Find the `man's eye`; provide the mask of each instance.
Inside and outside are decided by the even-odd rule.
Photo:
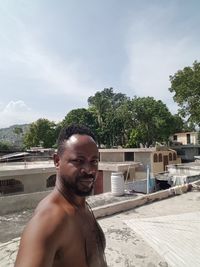
[[[82,164],[83,162],[83,160],[81,159],[75,159],[71,161],[75,162],[73,163]]]
[[[93,160],[91,163],[94,165],[98,165],[98,160]]]

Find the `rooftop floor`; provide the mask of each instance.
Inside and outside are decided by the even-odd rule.
[[[105,233],[107,242],[106,255],[108,266],[113,267],[168,267],[178,266],[185,267],[195,267],[200,266],[200,204],[200,191],[193,191],[178,196],[172,197],[123,212],[110,216],[99,219],[98,220]],[[0,217],[0,267],[9,267],[13,266],[19,241],[19,237],[24,226],[31,216],[33,211],[29,210]],[[94,203],[90,205],[95,206]]]

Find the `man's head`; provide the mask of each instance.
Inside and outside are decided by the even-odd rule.
[[[76,125],[72,125],[67,128],[63,128],[60,133],[58,140],[58,151],[54,158],[55,165],[57,170],[57,178],[64,188],[79,196],[86,196],[90,194],[93,188],[94,182],[96,177],[98,166],[98,151],[97,146],[95,142],[95,137],[93,133],[87,127],[83,126]]]
[[[60,156],[63,152],[65,148],[65,142],[73,135],[77,135],[75,134],[82,135],[87,135],[91,137],[95,142],[96,140],[95,135],[93,133],[90,129],[85,126],[76,124],[73,124],[67,127],[62,128],[59,135],[57,143],[58,143],[58,153]]]

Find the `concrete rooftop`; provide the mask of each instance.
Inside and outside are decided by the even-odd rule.
[[[0,176],[4,176],[6,174],[13,174],[13,171],[15,171],[15,175],[25,174],[27,173],[41,171],[42,169],[43,173],[45,170],[50,171],[50,170],[55,171],[55,168],[53,160],[48,161],[25,162],[17,162],[10,163],[12,162],[4,163],[0,163]],[[126,171],[128,168],[133,167],[137,167],[141,165],[141,164],[142,163],[138,162],[128,161],[130,162],[99,162],[98,167],[99,170],[112,171]]]
[[[136,194],[119,197],[114,197],[109,193],[91,197],[88,201],[93,208],[96,215],[101,216],[109,214],[108,210],[115,212],[125,207],[130,210],[97,219],[105,232],[107,244],[106,251],[106,255],[108,266],[113,267],[170,267],[195,267],[200,266],[200,191],[196,190],[191,192],[172,197],[145,205],[139,206],[138,205],[144,203],[144,199],[153,199],[153,195],[158,198],[155,194],[145,196]],[[19,238],[24,226],[32,215],[33,210],[25,210],[20,212],[5,215],[0,217],[0,267],[9,267],[13,266],[19,242]],[[159,198],[166,197],[167,189],[159,194]],[[138,208],[134,206],[136,201]],[[97,209],[101,210],[99,214]]]

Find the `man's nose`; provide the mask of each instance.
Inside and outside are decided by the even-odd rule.
[[[87,173],[87,174],[91,174],[96,172],[96,169],[93,167],[95,166],[93,166],[89,163],[84,163],[84,164],[81,169],[81,171]]]

